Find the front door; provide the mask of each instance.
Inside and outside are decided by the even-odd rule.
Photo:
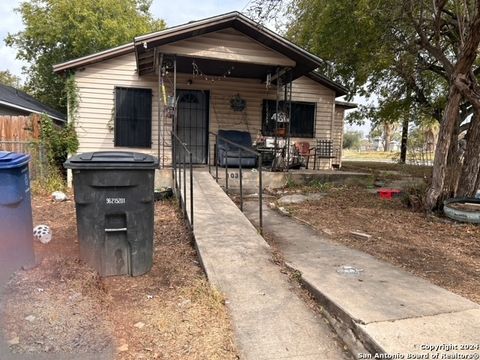
[[[206,164],[208,151],[208,111],[209,95],[207,91],[189,90],[178,90],[177,119],[177,133],[179,137],[187,146],[192,153],[192,160],[194,164]],[[182,161],[183,153],[179,148],[177,161]]]

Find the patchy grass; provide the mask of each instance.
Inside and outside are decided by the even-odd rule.
[[[400,158],[400,152],[393,152],[371,151],[363,151],[343,150],[342,155],[342,159],[347,160],[368,160],[373,161],[377,160],[384,161],[397,162]]]
[[[347,171],[357,171],[364,172],[377,173],[381,172],[383,175],[400,176],[409,176],[423,178],[430,178],[432,174],[432,167],[430,166],[413,165],[396,163],[392,163],[369,161],[342,161],[342,170]]]
[[[32,270],[17,272],[8,284],[6,293],[2,300],[2,328],[11,352],[35,354],[64,352],[73,354],[98,353],[111,348],[118,360],[143,359],[238,359],[237,352],[234,344],[232,327],[223,296],[208,283],[198,263],[190,232],[181,219],[174,202],[168,201],[155,203],[154,265],[149,273],[138,277],[118,276],[103,278],[78,259],[78,243],[76,237],[75,214],[73,202],[53,203],[46,197],[38,197],[33,200],[34,224],[47,224],[52,228],[53,240],[48,244],[35,243],[36,256],[42,263]],[[32,322],[24,319],[31,315],[35,317]]]

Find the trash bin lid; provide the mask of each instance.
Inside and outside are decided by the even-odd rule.
[[[70,169],[149,169],[153,169],[158,168],[158,159],[155,157],[144,153],[120,151],[102,151],[98,152],[89,152],[76,155],[70,158],[64,163],[64,167]]]
[[[0,169],[9,169],[14,168],[21,167],[28,163],[30,159],[30,155],[22,153],[18,153],[6,151],[0,151]]]

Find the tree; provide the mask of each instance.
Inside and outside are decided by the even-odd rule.
[[[21,79],[17,76],[13,74],[8,70],[3,70],[5,71],[0,71],[0,83],[6,85],[11,86],[15,88],[20,88],[21,84]]]
[[[358,150],[360,149],[361,141],[363,137],[363,134],[359,131],[346,131],[343,136],[343,148],[345,149]]]
[[[435,156],[432,183],[427,195],[428,209],[440,207],[444,198],[457,195],[471,195],[479,182],[480,161],[480,93],[477,77],[480,73],[477,50],[480,40],[480,0],[407,0],[402,2],[391,0],[364,0],[360,1],[340,0],[291,0],[291,20],[287,34],[293,40],[321,57],[325,60],[323,72],[348,85],[353,90],[365,95],[373,91],[389,101],[401,103],[409,100],[416,113],[437,119],[441,124]],[[462,120],[474,113],[466,138],[466,150],[462,159],[458,146],[458,129]],[[393,83],[397,88],[391,93]]]
[[[30,65],[23,72],[28,75],[26,87],[32,95],[46,104],[61,111],[66,112],[66,95],[65,80],[54,74],[51,68],[54,64],[100,51],[132,41],[134,36],[162,29],[165,25],[163,21],[154,19],[149,11],[151,0],[84,0],[80,1],[62,0],[32,0],[22,2],[17,10],[21,14],[25,29],[17,34],[9,34],[5,40],[7,45],[17,48],[17,58],[24,60]]]

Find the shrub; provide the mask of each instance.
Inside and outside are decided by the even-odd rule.
[[[415,211],[422,211],[426,209],[425,205],[426,195],[428,188],[428,184],[424,181],[420,183],[413,183],[405,187],[402,193],[401,199],[402,203],[408,207],[413,209]]]

